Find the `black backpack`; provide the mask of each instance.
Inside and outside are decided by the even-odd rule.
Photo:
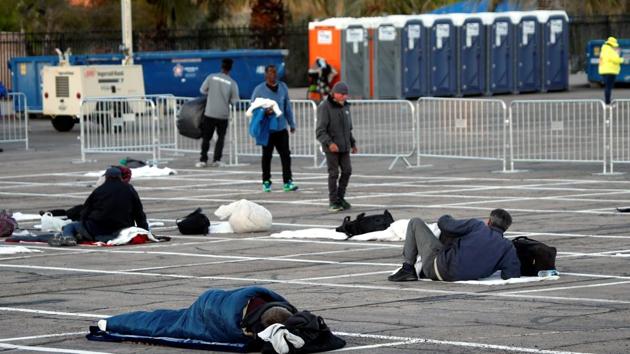
[[[539,241],[534,240],[524,236],[520,236],[512,240],[514,246],[521,265],[521,275],[526,276],[536,276],[540,270],[555,270],[555,261],[557,252],[556,248],[547,245]]]
[[[335,336],[327,325],[322,317],[313,314],[306,310],[295,313],[284,322],[284,326],[289,332],[302,338],[305,343],[300,349],[296,348],[289,344],[290,349],[289,353],[303,354],[329,351],[343,348],[346,344],[345,340],[339,337]],[[265,343],[262,349],[262,354],[267,354],[276,353],[271,343]]]
[[[366,216],[364,212],[357,216],[352,222],[350,216],[346,216],[343,221],[342,225],[336,228],[336,232],[342,232],[350,237],[375,231],[381,231],[386,229],[395,221],[387,209],[383,214],[377,215],[370,215]]]
[[[176,224],[178,228],[180,233],[184,235],[196,235],[201,234],[206,235],[209,231],[210,222],[207,216],[203,214],[201,208],[197,208],[194,212],[181,219],[176,220]]]

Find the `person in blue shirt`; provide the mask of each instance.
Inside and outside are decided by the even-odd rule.
[[[512,217],[508,212],[502,209],[495,209],[490,214],[489,220],[485,223],[478,219],[457,220],[449,215],[442,216],[438,221],[438,226],[441,232],[439,240],[420,218],[414,218],[409,221],[403,252],[404,262],[402,268],[387,278],[391,281],[409,281],[418,280],[414,265],[419,254],[422,262],[421,276],[434,280],[445,281],[475,280],[487,277],[500,270],[502,279],[516,278],[520,277],[520,262],[515,249],[511,241],[503,237],[504,232],[508,229],[512,222]]]
[[[8,96],[8,92],[2,81],[0,81],[0,98],[7,98]]]
[[[268,65],[265,69],[265,82],[261,83],[254,89],[251,99],[253,101],[257,98],[264,98],[274,100],[278,105],[282,113],[277,119],[276,124],[271,124],[269,139],[267,145],[262,146],[262,156],[261,160],[263,192],[271,192],[271,164],[274,148],[275,148],[280,156],[282,166],[283,182],[283,190],[287,192],[299,189],[293,182],[292,178],[290,148],[289,145],[289,137],[287,129],[287,123],[291,133],[295,132],[296,126],[288,93],[288,88],[286,84],[277,79],[277,70],[275,65]],[[265,114],[272,115],[273,111],[268,109]]]

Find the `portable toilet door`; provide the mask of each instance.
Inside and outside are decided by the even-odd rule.
[[[342,63],[341,80],[345,81],[349,87],[349,95],[353,98],[370,98],[370,75],[369,71],[370,65],[369,59],[368,31],[361,23],[351,23],[342,32],[343,39],[342,44]]]
[[[568,54],[569,48],[569,39],[568,16],[565,11],[538,11],[538,17],[543,29],[543,56],[542,91],[559,91],[568,89],[569,65],[569,58]]]
[[[541,38],[542,32],[536,15],[529,13],[522,13],[520,20],[516,26],[516,40],[517,44],[516,49],[516,92],[535,92],[541,90],[541,69],[542,47]]]
[[[375,32],[374,45],[374,97],[381,99],[403,98],[402,86],[401,53],[402,41],[401,40],[402,30],[405,24],[407,16],[398,15],[400,16],[389,16],[385,18],[383,23],[378,26]]]
[[[432,27],[429,41],[430,51],[430,70],[429,74],[430,80],[430,88],[429,92],[431,96],[453,96],[457,95],[457,78],[458,74],[457,59],[457,30],[453,21],[453,15],[442,15],[435,19]]]
[[[514,27],[510,17],[497,14],[488,28],[487,43],[487,55],[488,59],[487,70],[488,74],[487,95],[506,93],[511,93],[514,89],[514,48]]]
[[[351,18],[332,18],[322,21],[309,22],[309,59],[308,66],[314,65],[316,58],[322,58],[339,73],[341,73],[342,61],[341,56],[343,23],[347,22]]]
[[[418,98],[429,94],[428,61],[427,37],[435,16],[431,15],[419,15],[412,16],[406,21],[401,37],[402,42],[401,65],[402,69],[401,78],[403,93],[403,97],[408,98]]]
[[[480,95],[485,92],[486,70],[486,43],[485,26],[481,17],[474,15],[466,17],[461,27],[459,27],[459,65],[460,71],[458,88],[461,95]]]

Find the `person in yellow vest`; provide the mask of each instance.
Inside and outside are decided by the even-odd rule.
[[[608,106],[611,101],[611,93],[616,77],[619,73],[621,68],[620,67],[624,60],[619,56],[619,46],[616,38],[611,36],[607,40],[601,48],[598,71],[604,80],[605,88],[605,102]]]

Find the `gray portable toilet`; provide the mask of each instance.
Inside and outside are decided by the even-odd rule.
[[[413,15],[408,17],[402,32],[401,38],[402,52],[401,62],[402,70],[402,83],[403,97],[408,98],[416,98],[429,95],[429,90],[428,63],[429,65],[428,36],[436,15],[426,14],[424,15]]]
[[[538,92],[541,88],[541,76],[542,72],[541,68],[542,56],[542,30],[535,12],[509,12],[515,26],[516,57],[515,78],[515,93],[526,92]]]
[[[512,93],[514,89],[514,68],[515,62],[514,27],[510,16],[500,13],[484,13],[479,15],[484,17],[486,22],[492,21],[487,28],[487,79],[486,92],[488,95],[505,93]]]
[[[374,39],[374,97],[380,99],[399,98],[403,98],[402,81],[402,32],[407,20],[410,16],[400,15],[383,17],[383,22],[379,24],[375,32]]]
[[[542,86],[542,92],[553,91],[567,90],[569,86],[569,57],[568,53],[569,49],[569,29],[568,25],[569,19],[566,11],[537,11],[538,19],[542,26],[543,32]]]
[[[370,98],[372,95],[372,84],[370,68],[370,53],[372,49],[372,33],[381,21],[381,18],[358,18],[344,24],[342,47],[342,65],[341,80],[345,81],[349,87],[349,93],[352,98]]]
[[[459,27],[458,66],[459,70],[458,91],[460,95],[480,95],[485,92],[486,80],[486,33],[487,17],[472,14],[465,17],[461,27]]]
[[[450,14],[448,15],[437,15],[431,28],[429,41],[430,71],[429,70],[430,85],[429,94],[432,96],[454,96],[458,94],[458,57],[457,59],[458,28],[463,23],[464,15],[460,14]]]

